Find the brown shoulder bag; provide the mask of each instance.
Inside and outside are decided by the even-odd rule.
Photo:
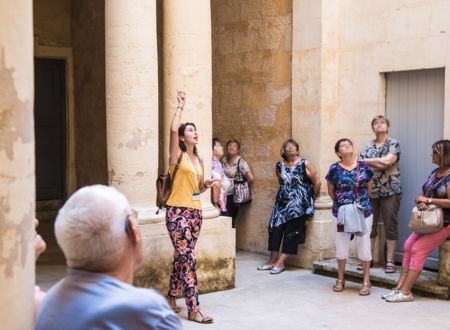
[[[159,213],[159,209],[167,206],[167,202],[170,196],[172,189],[172,185],[175,178],[177,172],[180,166],[181,160],[183,156],[182,152],[179,157],[172,176],[171,178],[169,171],[160,175],[159,176],[156,182],[157,196],[156,200],[156,204],[158,208],[157,213]]]

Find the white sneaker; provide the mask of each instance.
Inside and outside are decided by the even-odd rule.
[[[414,299],[412,293],[406,294],[400,291],[400,292],[393,296],[385,299],[388,302],[412,302]]]
[[[380,298],[385,299],[386,299],[391,297],[399,293],[399,290],[396,288],[393,289],[389,292],[381,296],[383,297]]]

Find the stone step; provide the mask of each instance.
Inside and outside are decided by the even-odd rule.
[[[434,297],[439,299],[450,300],[450,288],[438,284],[438,273],[426,270],[424,270],[419,278],[416,282],[413,288],[413,292],[421,295]],[[400,275],[400,266],[397,267],[397,272],[393,274],[386,274],[383,267],[376,267],[371,268],[371,281],[373,285],[384,287],[391,288],[395,285]],[[333,258],[313,262],[313,269],[314,273],[332,277],[337,277],[337,260]],[[346,266],[345,278],[349,280],[358,281],[362,281],[363,277],[363,272],[357,269],[357,265],[359,264],[359,260],[350,257]]]

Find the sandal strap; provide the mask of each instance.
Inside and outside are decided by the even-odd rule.
[[[194,321],[198,323],[211,323],[213,320],[213,318],[208,316],[206,316],[201,312],[203,311],[199,310],[195,312],[190,312],[188,318],[190,319],[188,320]],[[191,313],[195,313],[193,317],[191,317]],[[200,319],[196,316],[200,315],[201,317],[201,319]]]

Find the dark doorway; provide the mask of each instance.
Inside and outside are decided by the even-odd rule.
[[[66,166],[66,143],[67,139],[66,128],[66,60],[35,58],[35,105],[34,109],[35,121],[36,177],[36,198],[38,201],[45,200],[63,200],[65,196]]]
[[[35,58],[35,103],[34,110],[35,132],[36,183],[37,217],[40,222],[38,231],[43,237],[47,244],[47,250],[39,259],[39,263],[60,263],[62,255],[57,245],[54,235],[54,221],[58,210],[66,197],[67,130],[66,119],[66,61],[62,59]]]

